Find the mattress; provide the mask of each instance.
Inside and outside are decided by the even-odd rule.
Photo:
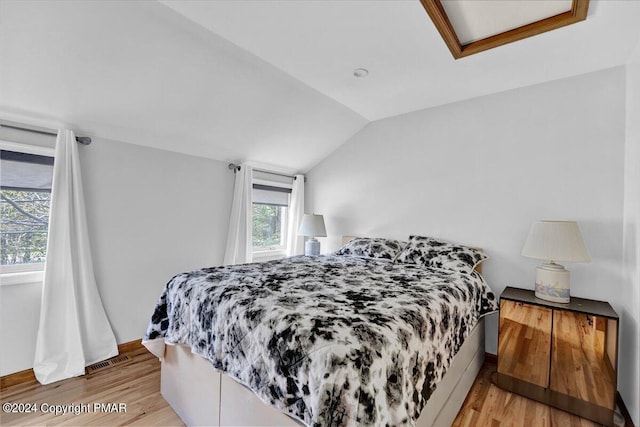
[[[145,344],[161,358],[164,354],[164,343],[188,345],[193,352],[210,361],[215,369],[230,376],[250,389],[264,402],[308,425],[413,425],[465,338],[481,316],[496,309],[495,298],[480,275],[392,262],[378,259],[338,256],[296,257],[270,262],[203,269],[178,275],[168,283],[158,302],[145,337]]]

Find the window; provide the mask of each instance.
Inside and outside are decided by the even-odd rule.
[[[252,196],[252,243],[254,256],[260,257],[269,256],[276,257],[284,254],[286,249],[288,210],[290,200],[292,179],[288,177],[278,176],[255,170],[254,174]]]
[[[25,148],[12,143],[10,148],[2,142],[0,153],[0,269],[1,273],[10,273],[43,270],[46,253],[48,224],[53,167],[53,150],[42,148]]]
[[[259,250],[269,250],[286,249],[287,214],[291,189],[263,185],[257,184],[253,184],[252,241],[254,251]]]

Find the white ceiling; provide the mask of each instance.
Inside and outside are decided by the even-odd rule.
[[[369,119],[374,120],[460,100],[624,64],[640,38],[640,1],[592,0],[588,19],[583,22],[458,60],[454,59],[419,1],[294,1],[232,0],[200,1],[161,1],[176,11],[256,55]],[[358,67],[366,68],[371,72],[366,79],[353,79],[352,70]]]
[[[308,170],[370,121],[469,98],[624,64],[640,38],[640,1],[592,0],[587,21],[455,61],[418,1],[182,1],[178,2],[68,1],[31,2],[2,0],[0,4],[0,116],[63,122],[92,135],[223,160],[251,160],[300,171]],[[352,73],[358,66],[369,69],[369,77],[357,79]]]
[[[63,123],[91,136],[111,139],[227,161],[251,161],[278,166],[289,172],[305,171],[338,147],[368,122],[361,116],[274,67],[156,2],[84,1],[46,1],[40,2],[0,0],[0,118],[40,125]]]

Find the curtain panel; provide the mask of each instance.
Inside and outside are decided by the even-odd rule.
[[[46,259],[39,325],[34,364],[35,375],[40,383],[45,384],[84,374],[86,366],[118,355],[116,340],[103,307],[94,274],[89,240],[77,143],[73,131],[60,129],[56,142]]]
[[[293,182],[289,208],[289,215],[287,227],[287,256],[304,255],[304,237],[297,234],[304,214],[304,175],[295,175],[295,178]]]
[[[247,164],[242,164],[235,174],[234,194],[232,204],[229,227],[223,264],[228,265],[247,263],[252,262],[252,198],[253,168]]]

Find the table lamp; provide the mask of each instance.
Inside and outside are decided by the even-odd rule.
[[[555,261],[570,262],[590,262],[591,259],[585,245],[577,221],[548,221],[538,221],[532,225],[522,251],[523,256],[539,259],[548,261],[536,268],[535,294],[537,298],[559,303],[570,303],[570,272]]]
[[[320,242],[315,237],[327,237],[324,220],[322,215],[312,214],[305,214],[301,223],[298,233],[298,235],[312,237],[305,242],[305,255],[309,256],[318,255],[320,254]]]

